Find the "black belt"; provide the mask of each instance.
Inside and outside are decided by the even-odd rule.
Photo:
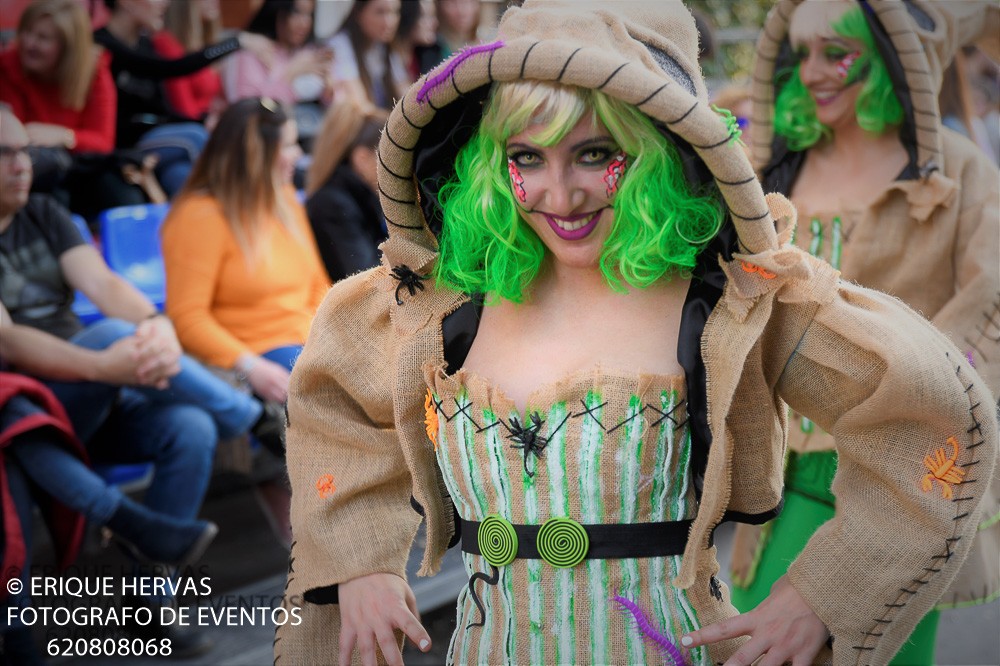
[[[504,523],[501,540],[507,539],[511,528],[516,538],[515,544],[504,543],[499,546],[500,550],[507,549],[507,558],[542,559],[556,566],[573,566],[583,559],[643,558],[681,555],[684,551],[693,520],[623,524],[595,524],[583,525],[567,519],[555,519],[559,522],[569,526],[563,534],[549,539],[549,546],[542,548],[551,556],[547,557],[539,550],[538,537],[544,525],[515,525],[491,515],[487,521]],[[461,525],[462,531],[462,551],[492,559],[481,552],[479,536],[480,528],[484,523],[463,520]],[[560,544],[572,551],[559,558]],[[563,544],[557,543],[561,536]]]

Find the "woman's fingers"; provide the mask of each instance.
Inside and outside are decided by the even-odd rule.
[[[339,666],[350,666],[356,639],[354,632],[347,629],[342,623],[341,628],[339,648]]]
[[[689,648],[696,647],[736,637],[750,634],[753,628],[753,623],[748,619],[748,615],[737,615],[737,616],[703,627],[682,637],[681,642],[682,646]]]

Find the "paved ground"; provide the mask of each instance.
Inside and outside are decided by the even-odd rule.
[[[206,503],[205,513],[223,527],[220,537],[209,550],[198,573],[210,577],[213,597],[187,601],[219,608],[224,606],[275,607],[280,603],[287,554],[274,538],[251,492],[231,480],[213,485],[215,493]],[[943,613],[940,627],[937,663],[943,666],[1000,666],[1000,600],[987,605]],[[435,647],[428,656],[411,649],[405,654],[408,666],[439,666],[444,663],[450,635],[455,625],[455,611],[449,600],[466,583],[457,559],[457,551],[448,553],[452,563],[439,578],[414,580],[425,623],[432,635]],[[272,660],[273,623],[262,621],[253,625],[235,626],[210,626],[205,629],[215,643],[213,650],[201,657],[177,663],[194,666],[271,666]],[[119,571],[125,560],[112,549],[91,549],[81,558],[79,572]],[[168,663],[161,659],[107,658],[60,658],[53,659],[51,663],[78,666],[145,666]],[[728,558],[728,530],[720,530],[717,540],[722,558]],[[43,543],[36,550],[44,562],[51,562],[51,556]],[[39,628],[37,638],[44,645],[45,629]],[[42,598],[35,601],[36,607],[49,602]]]

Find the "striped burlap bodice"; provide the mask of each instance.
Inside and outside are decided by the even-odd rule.
[[[697,508],[688,469],[690,447],[683,378],[598,372],[579,375],[540,390],[529,398],[527,412],[521,414],[499,389],[463,370],[449,377],[439,370],[429,374],[428,429],[435,441],[437,460],[462,520],[482,522],[491,513],[519,525],[540,525],[552,517],[571,518],[582,524],[663,522],[692,519]],[[518,559],[495,570],[483,556],[462,553],[472,584],[464,588],[458,600],[457,626],[449,652],[453,664],[615,664],[664,663],[664,657],[644,640],[635,622],[613,598],[616,594],[638,605],[654,628],[679,646],[680,636],[700,625],[686,594],[670,585],[680,566],[681,556],[616,559],[586,559],[572,568],[557,568],[540,559]],[[708,661],[707,650],[696,650],[687,660],[696,664]],[[525,453],[525,431],[533,431],[535,445]],[[487,580],[499,571],[495,584]]]

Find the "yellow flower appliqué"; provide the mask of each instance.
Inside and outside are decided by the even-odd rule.
[[[437,436],[439,425],[438,417],[436,407],[431,390],[428,388],[425,399],[425,422],[426,433],[428,437],[433,444],[436,452],[438,445]]]
[[[943,499],[951,499],[953,495],[951,484],[958,484],[962,483],[965,471],[956,466],[959,445],[954,436],[947,438],[947,444],[952,445],[953,453],[950,457],[946,457],[946,452],[944,448],[938,448],[935,453],[935,457],[925,456],[924,465],[931,472],[922,478],[922,489],[926,492],[931,490],[935,481],[940,485]]]
[[[316,486],[318,492],[321,499],[325,499],[336,490],[334,483],[333,476],[330,474],[325,474],[318,479]]]

